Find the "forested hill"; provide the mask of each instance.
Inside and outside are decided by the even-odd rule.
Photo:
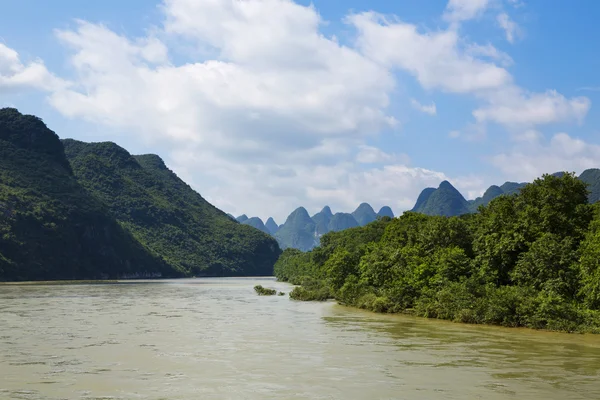
[[[50,130],[37,117],[21,114],[15,109],[0,109],[0,280],[31,280],[112,278],[138,274],[172,276],[179,275],[156,254],[147,249],[109,215],[104,204],[85,190],[74,177],[58,136]]]
[[[472,200],[466,200],[459,191],[452,186],[449,182],[443,181],[438,188],[427,188],[422,191],[411,211],[417,212],[428,215],[439,216],[456,216],[471,213],[476,213],[480,206],[484,206],[497,197],[503,195],[512,195],[518,193],[527,183],[506,182],[500,186],[493,185],[488,188],[482,196]],[[588,199],[590,203],[594,203],[600,200],[600,169],[587,169],[578,178],[587,185],[589,192]],[[558,177],[564,176],[565,172],[558,172],[551,175]]]
[[[131,156],[127,151],[113,143],[85,143],[68,139],[63,141],[65,152],[76,178],[90,193],[108,205],[109,213],[129,232],[146,247],[159,254],[173,267],[185,275],[269,275],[280,252],[277,242],[270,236],[250,226],[240,224],[209,203],[165,166],[162,160],[156,155]]]
[[[86,279],[156,276],[171,277],[197,275],[270,275],[280,250],[273,238],[249,226],[241,225],[207,202],[167,168],[159,157],[154,155],[134,156],[113,143],[88,144],[71,140],[61,141],[38,117],[20,114],[15,108],[0,109],[0,281],[15,280]]]
[[[336,299],[341,303],[381,312],[402,312],[427,317],[459,321],[566,331],[600,332],[600,203],[589,204],[587,185],[573,174],[546,175],[521,188],[512,196],[498,196],[481,208],[479,213],[452,217],[430,216],[410,211],[395,219],[382,219],[365,226],[327,234],[322,237],[319,246],[308,253],[294,249],[285,250],[275,266],[277,279],[303,285],[289,294],[293,299],[310,300]]]

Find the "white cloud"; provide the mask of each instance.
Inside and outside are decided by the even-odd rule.
[[[369,12],[352,15],[347,18],[348,22],[355,26],[359,33],[357,45],[364,54],[376,61],[390,68],[400,68],[413,74],[425,89],[439,89],[452,93],[469,93],[497,88],[510,84],[513,79],[505,69],[475,57],[464,50],[457,32],[453,30],[420,33],[415,25],[396,21],[392,22],[380,14]]]
[[[492,60],[499,62],[503,67],[507,67],[512,66],[514,62],[512,58],[507,54],[499,50],[490,44],[483,45],[479,45],[474,43],[469,43],[465,48],[465,53],[473,57],[486,57]]]
[[[472,113],[478,123],[494,122],[508,127],[521,126],[533,127],[537,125],[566,121],[582,122],[590,107],[590,100],[585,97],[567,98],[553,90],[539,93],[529,92],[516,85],[511,74],[504,68],[512,63],[512,59],[489,44],[484,46],[468,42],[458,36],[458,30],[452,29],[420,33],[416,26],[396,20],[391,20],[379,14],[370,12],[349,16],[348,20],[359,32],[357,46],[367,56],[389,68],[398,68],[413,74],[422,87],[428,90],[436,89],[455,94],[470,94],[484,103]],[[505,66],[497,66],[496,61]]]
[[[0,94],[6,91],[11,91],[19,89],[30,88],[45,90],[56,90],[65,86],[66,83],[49,72],[42,61],[38,60],[33,61],[27,64],[23,64],[17,52],[0,42]]]
[[[351,212],[363,201],[367,201],[376,209],[388,204],[397,214],[412,207],[421,190],[428,186],[437,186],[442,180],[451,179],[443,173],[406,165],[408,161],[403,155],[395,156],[364,145],[362,153],[363,161],[377,163],[383,160],[387,165],[365,168],[364,164],[354,162],[350,159],[338,159],[336,163],[329,165],[318,164],[305,161],[312,156],[306,152],[290,154],[295,160],[287,170],[265,159],[249,164],[232,163],[196,149],[188,151],[182,150],[172,155],[170,166],[210,201],[235,215],[241,214],[256,215],[264,219],[272,215],[278,223],[283,223],[288,214],[297,207],[303,206],[312,214],[317,212],[325,205],[331,206],[334,211]],[[203,170],[214,179],[208,180],[193,171]]]
[[[416,100],[415,99],[411,99],[411,104],[415,109],[427,114],[432,115],[436,115],[437,111],[436,105],[433,101],[431,104],[427,105],[422,104]]]
[[[510,152],[506,152],[493,156],[490,160],[492,164],[505,173],[508,179],[524,181],[530,181],[546,173],[552,173],[560,171],[564,171],[580,173],[584,170],[590,168],[597,168],[600,157],[600,146],[587,143],[580,139],[574,138],[565,133],[558,133],[553,136],[549,142],[545,143],[539,140],[527,144],[521,143]]]
[[[56,31],[57,38],[72,52],[69,61],[75,72],[72,86],[50,74],[40,61],[24,65],[14,51],[0,47],[0,88],[24,84],[50,91],[49,101],[62,115],[94,122],[159,146],[169,165],[206,198],[229,213],[265,216],[274,215],[279,223],[296,206],[302,205],[316,213],[325,203],[340,211],[351,211],[362,201],[370,201],[374,207],[389,205],[397,212],[411,208],[422,189],[448,179],[468,196],[479,193],[484,185],[477,176],[450,178],[442,172],[411,166],[407,156],[367,145],[370,137],[399,124],[387,108],[396,84],[394,73],[398,69],[412,74],[424,89],[474,97],[480,104],[473,114],[476,121],[451,135],[466,140],[478,140],[486,136],[486,123],[497,123],[519,132],[533,131],[538,124],[584,119],[590,104],[586,97],[567,98],[556,92],[531,93],[517,86],[507,69],[514,61],[490,44],[475,44],[460,36],[458,23],[480,16],[490,5],[491,0],[450,1],[444,15],[451,23],[448,29],[423,31],[415,26],[371,12],[349,15],[344,21],[357,30],[356,44],[343,46],[334,38],[323,35],[319,29],[324,22],[313,6],[306,7],[287,0],[165,0],[161,8],[165,18],[162,27],[139,39],[120,35],[101,25],[79,20],[73,29]],[[170,54],[171,47],[195,50],[185,55],[186,63]],[[412,106],[435,116],[436,104],[424,105],[414,101]],[[523,134],[523,143],[534,146],[535,138],[530,134]]]
[[[514,43],[516,36],[519,32],[518,25],[505,13],[500,13],[497,17],[497,21],[500,26],[505,32],[506,38],[509,43]]]
[[[388,153],[376,147],[365,145],[359,145],[359,151],[356,156],[356,162],[363,164],[391,164],[400,163],[406,165],[410,163],[410,158],[405,154],[394,154]]]
[[[394,164],[407,162],[407,156],[392,154],[364,145],[367,138],[386,128],[394,128],[398,124],[386,111],[395,82],[387,68],[319,33],[320,17],[312,7],[304,7],[285,0],[213,1],[167,0],[164,5],[166,41],[154,36],[135,38],[121,36],[101,25],[78,20],[75,29],[56,31],[57,38],[73,52],[70,61],[76,73],[76,87],[51,93],[50,103],[64,115],[110,126],[161,146],[169,164],[207,199],[228,212],[275,216],[280,220],[297,204],[321,208],[323,199],[340,209],[351,210],[362,201],[380,201],[377,192],[365,191],[349,182],[360,177],[365,163]],[[178,42],[183,38],[201,50],[213,54],[212,59],[179,64],[170,59],[167,43]],[[384,189],[402,198],[411,198],[414,190],[401,187]],[[421,188],[416,175],[411,188]]]
[[[281,45],[300,46],[313,56],[315,62],[287,63],[279,52],[268,53],[268,43],[261,46],[257,37],[248,34],[266,24],[261,18],[247,20],[241,17],[243,10],[230,10],[234,6],[242,8],[251,4],[266,12],[288,7],[288,1],[204,2],[182,1],[168,2],[178,10],[181,4],[191,6],[181,14],[200,22],[209,11],[217,15],[224,14],[223,26],[245,24],[240,34],[218,30],[216,37],[230,36],[222,43],[209,36],[210,45],[219,45],[232,61],[218,59],[180,65],[169,63],[164,45],[154,38],[132,40],[118,35],[102,26],[79,21],[76,31],[58,31],[57,36],[75,52],[70,60],[78,73],[79,89],[55,93],[50,100],[58,110],[71,117],[82,117],[95,122],[144,131],[145,135],[164,136],[209,145],[218,150],[249,145],[257,147],[274,143],[281,145],[288,141],[308,147],[316,145],[326,136],[359,137],[377,132],[383,127],[395,125],[395,120],[384,112],[389,102],[388,95],[395,83],[388,71],[350,49],[318,35],[314,20],[319,18],[313,9],[305,8],[313,20],[299,12],[298,20],[280,26],[279,20],[273,20],[277,28],[295,27],[311,34],[308,38],[293,36],[291,31],[280,35]],[[202,41],[207,33],[184,30]],[[247,42],[256,42],[251,52],[245,53]],[[171,16],[169,26],[176,24]],[[181,22],[180,31],[187,25]]]
[[[490,4],[490,0],[449,0],[444,16],[446,20],[454,23],[469,20],[480,16]]]
[[[569,99],[554,90],[549,90],[543,93],[529,93],[516,87],[509,87],[488,95],[489,104],[474,111],[473,114],[478,122],[494,122],[509,126],[532,126],[564,121],[575,121],[581,123],[592,105],[587,97],[577,97]]]

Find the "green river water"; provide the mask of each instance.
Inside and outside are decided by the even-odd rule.
[[[375,314],[341,306],[331,303],[294,302],[288,299],[289,285],[266,278],[215,278],[91,285],[0,285],[0,399],[400,399],[421,400],[454,399],[528,399],[553,400],[600,399],[600,336],[564,334],[461,324],[401,316]],[[285,291],[287,296],[262,297],[255,294],[252,287],[257,284]]]

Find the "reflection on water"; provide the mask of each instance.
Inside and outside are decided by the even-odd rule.
[[[373,314],[328,303],[291,302],[287,296],[262,297],[254,293],[253,286],[259,284],[288,292],[290,286],[267,279],[198,279],[105,285],[39,286],[0,286],[0,398],[21,399],[427,399],[600,399],[600,336],[572,335],[457,324],[409,317]]]

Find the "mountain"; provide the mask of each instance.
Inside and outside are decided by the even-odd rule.
[[[526,183],[506,182],[501,186],[499,187],[495,185],[490,186],[486,191],[483,196],[469,201],[470,207],[470,212],[477,212],[479,207],[480,206],[489,204],[491,200],[501,195],[509,195],[516,194]]]
[[[478,208],[483,205],[484,206],[488,204],[492,200],[496,197],[500,196],[500,195],[504,194],[503,190],[499,187],[494,184],[487,189],[482,197],[479,197],[474,200],[469,201],[471,212],[477,212]]]
[[[411,211],[420,212],[423,208],[427,202],[429,198],[436,190],[435,188],[425,188],[420,194],[418,197],[415,205]]]
[[[328,226],[329,231],[335,232],[359,226],[358,222],[356,220],[352,214],[348,213],[335,213],[331,219]]]
[[[394,218],[394,214],[392,210],[389,206],[385,206],[381,208],[377,214],[377,217],[387,217]]]
[[[279,226],[277,225],[272,217],[269,217],[266,223],[265,222],[265,226],[268,230],[271,235],[273,235],[279,230]]]
[[[109,214],[145,247],[165,258],[172,267],[184,275],[270,275],[274,264],[280,252],[276,242],[269,236],[249,226],[232,221],[226,214],[210,204],[169,169],[157,155],[132,156],[126,150],[111,142],[97,143],[85,143],[73,140],[64,140],[63,144],[75,176],[88,192],[108,206]]]
[[[364,226],[376,220],[377,219],[377,215],[371,206],[367,203],[361,203],[358,207],[352,214],[359,226]]]
[[[579,178],[579,179],[588,184],[588,189],[590,192],[588,199],[590,203],[594,203],[600,201],[600,169],[590,169],[583,171]]]
[[[318,242],[315,230],[316,226],[314,221],[310,217],[305,208],[299,207],[290,214],[285,222],[274,236],[282,249],[291,248],[296,248],[305,251],[312,249]]]
[[[315,224],[315,228],[317,235],[322,235],[329,232],[329,225],[330,221],[333,216],[333,214],[329,206],[325,206],[319,213],[313,215],[312,219]]]
[[[243,223],[249,219],[245,214],[243,214],[241,215],[234,219],[240,223]]]
[[[358,226],[367,224],[374,221],[379,217],[387,216],[393,218],[394,214],[389,206],[382,207],[377,215],[370,205],[362,202],[352,214],[346,213],[338,213],[334,215],[330,207],[326,206],[319,212],[310,217],[305,208],[300,207],[290,214],[283,225],[278,226],[272,218],[268,219],[265,225],[266,231],[262,229],[258,221],[250,225],[267,232],[275,237],[281,248],[296,248],[305,251],[309,250],[319,244],[321,236],[331,231],[338,231]],[[238,218],[238,220],[243,219],[244,215]]]
[[[526,185],[528,183],[506,182],[504,184],[500,186],[500,187],[503,192],[503,194],[510,195],[518,193],[520,189]]]
[[[270,235],[271,234],[269,230],[266,227],[261,219],[257,217],[252,217],[242,222],[242,224],[254,227],[254,228],[259,230],[265,233]]]
[[[453,216],[458,215],[465,214],[470,212],[469,205],[460,192],[447,181],[443,181],[437,189],[424,196],[426,200],[419,209],[413,208],[413,211],[420,212],[424,214],[431,215]],[[419,199],[423,198],[423,193],[420,194]]]
[[[108,213],[106,205],[86,191],[75,177],[58,136],[37,117],[23,114],[12,108],[0,109],[0,281],[116,278],[130,276],[179,276],[180,273],[167,264],[159,255],[144,246]]]

